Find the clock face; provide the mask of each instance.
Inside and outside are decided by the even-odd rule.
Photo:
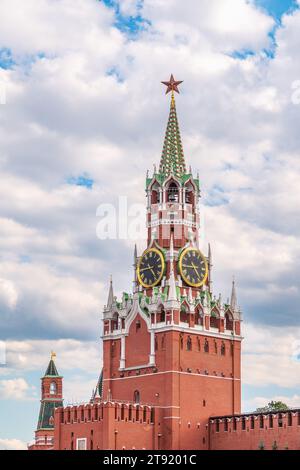
[[[155,286],[161,281],[164,271],[165,266],[163,254],[155,248],[152,248],[144,252],[144,253],[140,259],[137,268],[137,274],[139,282],[143,287],[147,288]]]
[[[208,269],[207,262],[203,254],[199,250],[192,248],[186,248],[181,254],[179,260],[179,270],[182,277],[186,284],[193,287],[199,287],[203,285],[206,281],[208,274]]]

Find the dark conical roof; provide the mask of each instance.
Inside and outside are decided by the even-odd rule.
[[[48,366],[45,373],[45,376],[59,376],[56,366],[52,357],[51,358],[49,362]]]

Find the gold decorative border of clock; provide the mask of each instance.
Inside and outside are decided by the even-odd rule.
[[[179,256],[178,263],[178,270],[185,283],[192,287],[200,287],[204,285],[208,277],[208,264],[206,259],[202,252],[197,248],[189,246],[189,247],[184,248],[181,252]],[[202,281],[199,283],[194,284],[187,279],[183,272],[182,265],[182,261],[186,253],[190,252],[188,251],[195,251],[199,253],[201,257],[205,264],[205,270],[206,272],[204,277]]]
[[[140,257],[137,266],[136,270],[139,284],[143,286],[145,289],[154,287],[158,285],[162,279],[165,272],[165,268],[166,266],[164,257],[163,253],[159,249],[152,247],[144,251],[142,255]],[[140,269],[140,265],[144,256],[148,254],[150,252],[154,252],[158,254],[161,260],[162,266],[161,273],[159,277],[153,284],[149,285],[146,284],[142,281],[139,270]]]

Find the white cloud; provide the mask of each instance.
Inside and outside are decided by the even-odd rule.
[[[0,304],[2,303],[7,306],[10,310],[13,310],[16,306],[18,299],[18,293],[16,288],[13,282],[9,280],[1,278],[0,279]]]
[[[95,341],[85,342],[72,339],[60,339],[58,340],[38,340],[16,341],[9,341],[6,343],[7,355],[7,367],[15,373],[26,372],[35,370],[39,370],[42,375],[47,368],[51,351],[55,351],[57,356],[55,360],[59,373],[74,369],[80,369],[85,372],[94,373],[96,379],[101,367],[101,356],[100,345]]]
[[[10,379],[0,380],[0,395],[2,399],[19,400],[30,399],[30,396],[27,394],[31,391],[32,387],[28,384],[24,378],[17,378],[15,379]]]
[[[264,327],[247,323],[242,331],[245,338],[243,344],[243,374],[242,379],[244,384],[260,387],[272,386],[273,385],[285,388],[295,388],[300,386],[300,361],[295,359],[295,353],[299,354],[299,348],[300,328]],[[295,405],[296,397],[290,406],[300,406],[300,400],[298,400],[298,405]],[[276,370],[273,369],[276,364]]]
[[[8,439],[0,438],[0,450],[27,450],[27,447],[26,443],[20,440],[16,439]]]

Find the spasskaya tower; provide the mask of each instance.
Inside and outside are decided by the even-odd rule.
[[[198,176],[193,175],[191,169],[187,170],[176,111],[175,92],[179,93],[178,87],[182,82],[176,81],[172,75],[170,81],[164,83],[171,94],[170,108],[160,164],[153,174],[146,177],[147,212],[146,228],[148,236],[144,252],[138,255],[135,248],[134,261],[134,285],[132,293],[124,293],[120,301],[114,296],[112,280],[103,316],[103,355],[102,400],[123,403],[127,408],[149,405],[155,414],[155,431],[153,439],[153,449],[207,449],[209,445],[208,421],[210,416],[240,413],[240,397],[241,313],[237,306],[236,290],[233,282],[230,302],[225,303],[213,296],[211,279],[212,265],[211,249],[205,255],[199,247],[199,234],[201,218],[199,212],[200,185]]]

